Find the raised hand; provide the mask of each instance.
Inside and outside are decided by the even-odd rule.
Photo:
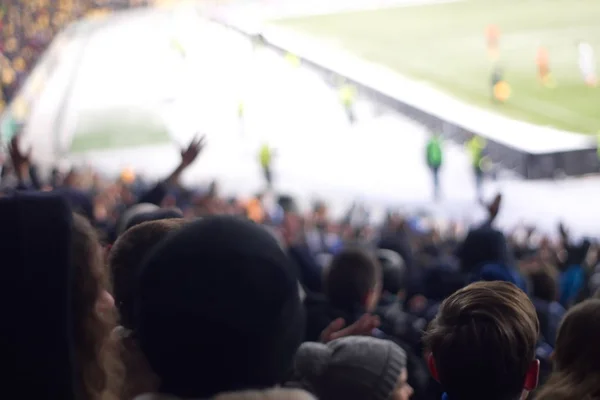
[[[10,143],[8,148],[10,157],[14,170],[17,175],[18,179],[23,179],[27,176],[29,172],[29,168],[31,164],[31,147],[25,152],[22,151],[20,147],[20,135],[16,134],[13,138]]]
[[[187,148],[181,149],[181,165],[184,169],[189,166],[193,163],[204,148],[206,143],[206,135],[196,135],[190,143]]]
[[[370,336],[375,328],[379,328],[380,322],[379,317],[369,314],[365,314],[353,324],[345,328],[346,323],[343,318],[339,318],[330,323],[326,329],[321,333],[320,340],[323,344],[347,336]]]
[[[488,212],[489,219],[490,223],[495,220],[497,216],[501,206],[502,198],[502,194],[498,193],[492,202],[488,204],[484,204]]]

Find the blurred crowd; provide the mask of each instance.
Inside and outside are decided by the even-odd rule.
[[[70,23],[84,17],[107,13],[113,10],[147,5],[149,0],[2,0],[0,6],[0,113],[9,104],[39,58],[55,36]]]
[[[5,391],[21,398],[100,399],[281,399],[368,400],[444,399],[455,400],[515,400],[523,398],[562,400],[600,399],[600,271],[600,248],[593,239],[573,240],[564,224],[557,227],[557,240],[537,235],[533,226],[517,232],[501,232],[493,224],[502,207],[502,195],[483,203],[488,217],[462,235],[453,225],[444,231],[415,223],[411,216],[390,211],[383,224],[374,224],[356,206],[340,219],[331,217],[326,202],[316,202],[310,210],[302,210],[294,197],[278,192],[276,183],[248,199],[222,197],[217,181],[205,187],[186,187],[180,183],[181,174],[202,155],[206,138],[198,137],[182,150],[179,164],[160,182],[147,182],[128,169],[116,179],[107,179],[93,170],[55,170],[43,177],[16,135],[1,169],[0,246],[7,285],[1,292],[6,327],[0,335],[0,359],[5,371]]]

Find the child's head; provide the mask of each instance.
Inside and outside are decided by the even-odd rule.
[[[380,297],[382,282],[381,269],[376,259],[365,251],[358,248],[344,250],[334,257],[327,271],[324,284],[325,292],[332,305],[341,309],[353,309],[358,307],[363,308],[367,311],[372,311],[376,306]]]
[[[368,337],[355,336],[342,338],[326,344],[308,342],[303,344],[298,351],[294,362],[296,382],[303,388],[313,393],[321,400],[333,400],[337,399],[354,400],[407,400],[411,397],[413,390],[407,382],[406,355],[403,349],[391,341]]]
[[[428,362],[432,374],[442,385],[450,399],[473,400],[484,398],[494,400],[510,400],[519,399],[524,391],[531,391],[536,387],[540,363],[535,358],[535,349],[539,333],[539,324],[534,306],[525,293],[511,283],[495,281],[474,283],[454,293],[443,302],[425,337],[425,345],[431,353]]]

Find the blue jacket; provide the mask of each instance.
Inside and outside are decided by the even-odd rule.
[[[582,266],[578,264],[574,264],[569,266],[566,270],[561,273],[559,280],[559,284],[560,294],[559,301],[564,307],[568,307],[575,302],[579,293],[583,287],[585,280],[585,272]]]
[[[526,281],[515,268],[503,264],[495,263],[489,263],[477,268],[471,273],[469,281],[471,283],[479,281],[501,281],[510,282],[514,284],[526,293],[528,293],[528,289]]]

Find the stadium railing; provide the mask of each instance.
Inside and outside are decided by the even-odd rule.
[[[502,168],[510,170],[527,179],[548,179],[564,176],[579,176],[600,171],[600,164],[594,137],[574,134],[513,120],[477,109],[410,80],[404,79],[384,68],[368,63],[353,56],[312,43],[305,39],[299,40],[296,35],[278,28],[264,28],[250,21],[229,19],[226,15],[214,13],[209,17],[214,21],[252,40],[260,33],[264,45],[283,55],[294,54],[301,62],[303,66],[314,70],[323,75],[325,80],[333,85],[342,78],[355,85],[361,95],[398,112],[422,124],[432,131],[440,132],[452,141],[463,143],[474,135],[484,137],[487,141],[487,152],[492,161]]]

